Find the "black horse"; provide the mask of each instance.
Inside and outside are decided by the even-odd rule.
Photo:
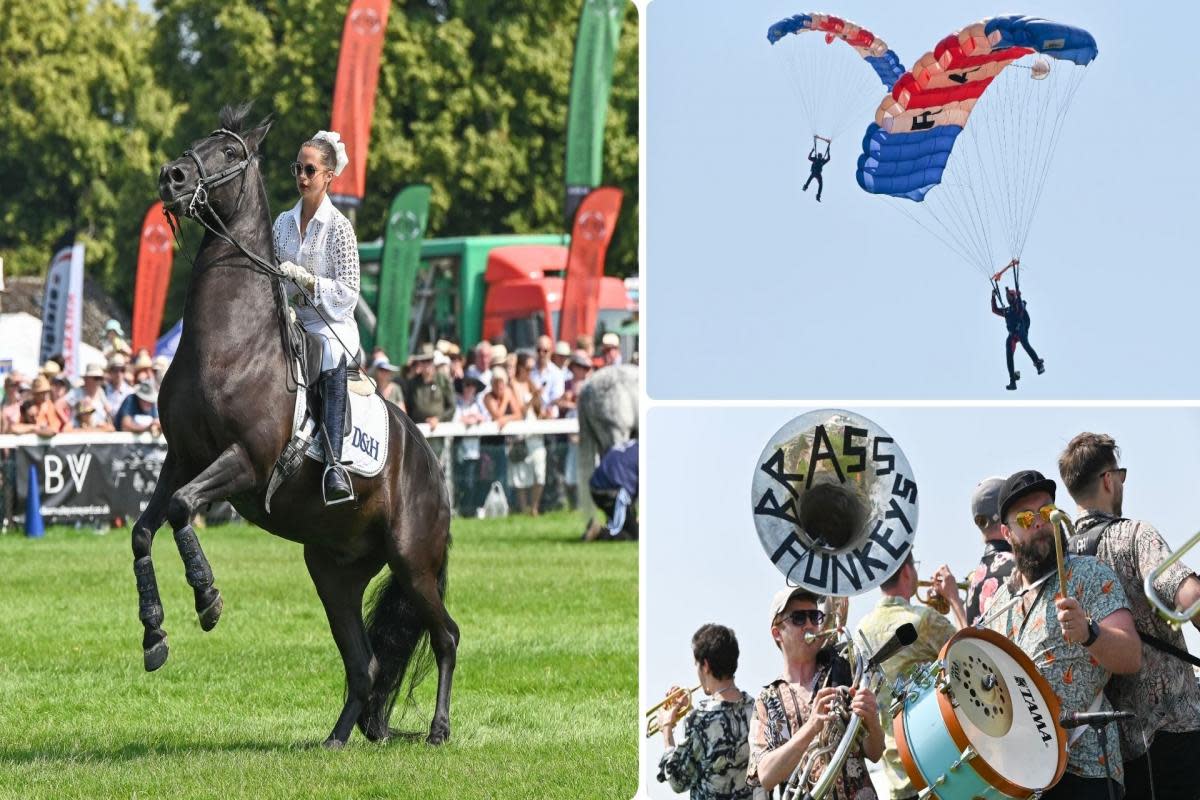
[[[272,226],[256,153],[271,124],[243,130],[249,106],[222,109],[219,129],[161,169],[158,189],[167,209],[200,221],[207,231],[199,246],[187,294],[182,337],[158,399],[168,450],[152,498],[132,529],[132,542],[146,670],[157,670],[167,660],[167,637],[150,553],[155,533],[165,520],[172,526],[202,628],[210,631],[220,618],[222,599],[191,522],[200,506],[227,498],[243,517],[273,534],[303,544],[305,563],[321,600],[345,668],[347,687],[344,705],[325,745],[342,747],[356,723],[369,740],[382,740],[393,734],[388,721],[407,672],[409,697],[429,665],[422,646],[427,631],[438,671],[436,708],[426,741],[437,744],[449,738],[449,702],[459,631],[444,605],[451,509],[438,461],[420,432],[398,408],[389,404],[389,460],[378,478],[353,478],[358,502],[325,507],[320,489],[323,465],[309,459],[273,496],[268,513],[264,498],[273,466],[289,440],[297,385],[287,343],[287,303],[272,256]],[[365,588],[386,564],[391,574],[373,596],[366,625],[362,617]]]

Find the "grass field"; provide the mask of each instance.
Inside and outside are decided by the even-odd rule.
[[[579,544],[576,516],[456,521],[446,604],[462,630],[451,710],[452,739],[441,749],[400,739],[376,746],[356,731],[345,751],[329,753],[320,747],[342,705],[342,665],[297,546],[241,524],[198,531],[225,600],[225,613],[212,633],[201,633],[170,530],[160,531],[154,554],[171,648],[168,663],[155,674],[144,673],[128,534],[122,529],[103,535],[53,528],[42,541],[0,535],[0,798],[310,797],[315,798],[631,798],[637,788],[637,546],[625,543]],[[418,690],[418,708],[392,726],[424,732],[432,714],[437,673],[432,671]]]

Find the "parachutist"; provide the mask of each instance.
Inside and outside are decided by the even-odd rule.
[[[1030,344],[1028,338],[1030,319],[1026,303],[1022,298],[1019,288],[1019,262],[1015,258],[1006,269],[1010,268],[1014,270],[1014,287],[1006,288],[1007,306],[1001,298],[999,286],[994,277],[991,304],[993,314],[1004,317],[1008,333],[1005,346],[1006,360],[1010,380],[1005,389],[1016,390],[1016,383],[1021,374],[1014,369],[1014,352],[1019,341],[1032,361],[1039,375],[1045,372],[1044,361],[1040,359]]]
[[[820,154],[814,145],[808,156],[808,160],[813,163],[810,169],[810,176],[803,186],[803,191],[807,191],[811,182],[815,179],[818,187],[816,196],[816,200],[820,203],[823,187],[822,170],[824,166],[831,160],[829,152],[829,144],[827,141],[824,155]]]

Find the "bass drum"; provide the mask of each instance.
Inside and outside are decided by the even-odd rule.
[[[941,650],[939,658],[896,684],[893,729],[901,762],[916,791],[946,800],[966,800],[977,797],[1022,800],[1047,790],[1061,778],[1067,764],[1066,734],[1058,724],[1061,709],[1056,695],[1032,662],[1013,642],[991,630],[965,629],[953,636]]]

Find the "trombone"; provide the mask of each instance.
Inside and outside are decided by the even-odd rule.
[[[1155,580],[1168,568],[1181,558],[1183,554],[1200,542],[1200,533],[1199,532],[1146,576],[1143,588],[1146,598],[1162,617],[1168,621],[1173,627],[1177,628],[1200,613],[1200,600],[1189,608],[1181,612],[1164,604],[1153,586]]]
[[[949,613],[950,609],[949,601],[945,598],[935,592],[932,587],[934,583],[932,580],[918,580],[917,587],[924,588],[928,590],[923,594],[918,594],[919,601],[930,607],[938,613],[944,615]],[[964,591],[969,587],[969,582],[965,581],[956,582],[956,585],[960,591]]]
[[[647,720],[645,734],[646,738],[652,737],[661,731],[657,716],[657,712],[665,706],[680,704],[682,709],[681,718],[692,710],[692,695],[701,688],[699,684],[692,688],[687,690],[680,688],[673,692],[669,692],[663,700],[645,712],[645,716]]]

